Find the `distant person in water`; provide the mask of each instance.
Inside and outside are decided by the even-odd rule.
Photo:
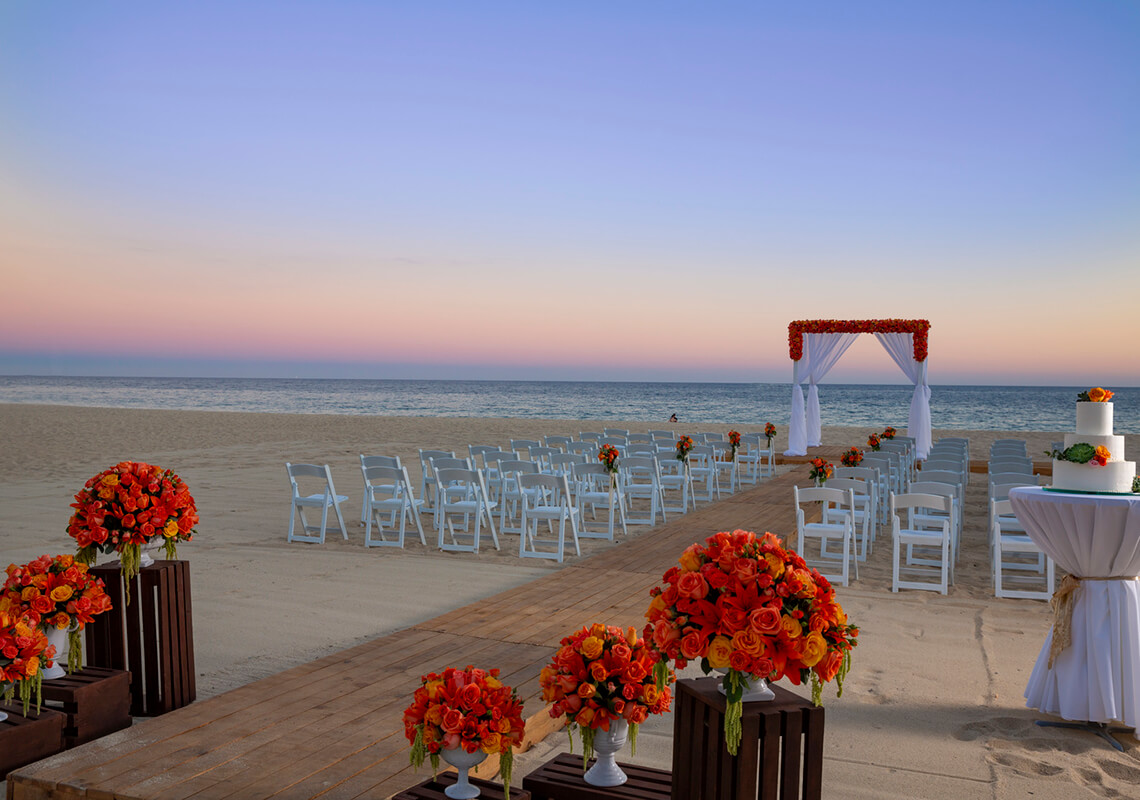
[[[679,421],[678,420],[676,413],[673,413],[669,419],[669,421],[674,423]]]

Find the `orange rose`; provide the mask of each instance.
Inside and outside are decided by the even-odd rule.
[[[1095,402],[1104,402],[1106,399],[1106,391],[1100,387],[1089,389],[1088,394],[1090,401]]]
[[[731,641],[728,637],[721,635],[717,635],[709,645],[707,656],[710,667],[719,669],[728,668],[732,650],[732,645]]]
[[[679,595],[685,598],[697,600],[705,598],[709,591],[707,582],[700,572],[687,572],[682,574],[677,584],[677,590]]]
[[[761,655],[762,645],[762,641],[759,635],[748,626],[732,636],[732,644],[735,649],[744,652],[753,657]]]

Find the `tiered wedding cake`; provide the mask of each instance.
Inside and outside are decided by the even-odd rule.
[[[1076,433],[1064,436],[1065,451],[1053,451],[1053,487],[1057,489],[1099,492],[1130,492],[1136,472],[1136,462],[1124,461],[1125,441],[1123,436],[1113,434],[1113,404],[1107,401],[1113,396],[1111,392],[1097,388],[1081,394],[1076,405]]]

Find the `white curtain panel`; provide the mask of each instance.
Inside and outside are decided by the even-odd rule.
[[[913,357],[913,333],[875,333],[876,337],[890,356],[915,386],[910,406],[907,435],[915,438],[918,458],[925,459],[929,453],[932,443],[930,404],[931,391],[927,381],[926,362],[915,361]]]
[[[828,333],[826,334],[805,334],[805,357],[808,362],[808,373],[809,389],[807,401],[806,424],[808,446],[819,446],[821,442],[821,421],[817,383],[825,376],[855,340],[859,334],[849,333]]]
[[[801,383],[803,379],[800,375],[801,363],[806,368],[806,353],[800,360],[793,363],[792,400],[791,415],[789,426],[789,446],[783,455],[792,456],[802,456],[807,454],[806,448],[807,436],[806,432],[805,401]]]

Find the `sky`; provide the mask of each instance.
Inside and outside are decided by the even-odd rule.
[[[0,374],[540,379],[781,382],[791,380],[786,325],[796,319],[924,318],[931,321],[929,379],[934,383],[1140,386],[1140,4],[1131,0],[707,2],[292,1],[175,3],[5,0],[0,13]],[[836,382],[906,382],[874,338],[863,335],[827,378]]]

